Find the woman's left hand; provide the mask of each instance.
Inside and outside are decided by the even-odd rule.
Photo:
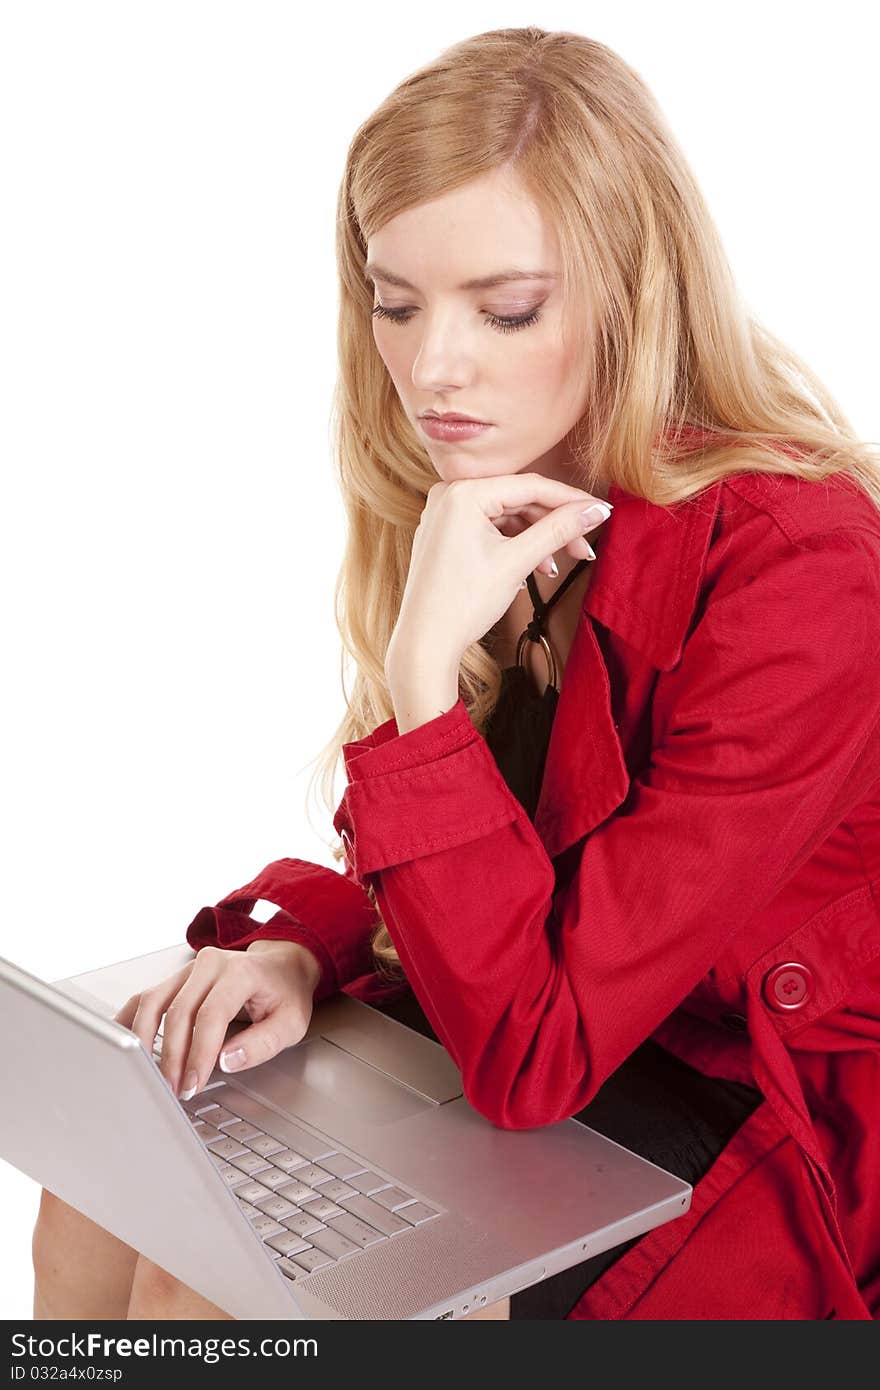
[[[543,561],[607,519],[612,505],[588,492],[530,471],[516,474],[440,482],[431,487],[413,541],[409,571],[398,618],[386,655],[385,672],[400,654],[430,654],[433,661],[456,667],[468,646],[482,638],[510,606],[526,577]],[[501,534],[496,523],[506,515],[517,513],[534,504],[552,510],[518,535],[509,538]],[[581,514],[592,506],[607,509],[585,522]]]

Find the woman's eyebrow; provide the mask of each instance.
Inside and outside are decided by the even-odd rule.
[[[484,289],[512,281],[528,279],[559,279],[559,273],[546,270],[529,271],[516,268],[511,268],[492,274],[471,279],[458,286],[459,290]],[[375,264],[366,263],[365,270],[367,276],[374,280],[379,280],[403,288],[417,291],[417,287],[402,277]]]

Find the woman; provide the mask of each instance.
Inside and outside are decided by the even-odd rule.
[[[211,1075],[231,1017],[253,1022],[236,1036],[237,1065],[251,1067],[304,1036],[313,1002],[343,988],[438,1038],[459,1066],[467,1099],[490,1122],[514,1130],[576,1117],[696,1184],[689,1213],[494,1308],[497,1317],[874,1319],[880,1306],[880,1155],[870,1136],[880,1101],[880,464],[809,370],[744,312],[708,211],[681,154],[640,77],[609,49],[576,34],[499,30],[464,41],[400,85],[354,136],[340,193],[337,249],[341,291],[337,450],[349,526],[337,620],[357,673],[347,713],[323,760],[328,809],[340,750],[349,782],[333,819],[346,872],[284,858],[195,918],[186,934],[196,959],[160,986],[128,1001],[117,1017],[150,1044],[165,1013],[163,1071],[177,1094],[191,1096]],[[118,1306],[134,1317],[227,1316],[46,1193],[34,1240],[37,1317]],[[78,1246],[76,1290],[51,1258],[60,1236]],[[423,412],[467,414],[483,424],[469,431],[424,423]]]

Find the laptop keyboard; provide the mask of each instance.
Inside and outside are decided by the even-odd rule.
[[[273,1112],[266,1108],[258,1126],[236,1112],[234,1090],[221,1082],[222,1104],[212,1098],[212,1086],[181,1105],[268,1254],[287,1277],[294,1281],[362,1252],[378,1242],[398,1237],[441,1214],[441,1209],[429,1205],[398,1180],[375,1169],[361,1157],[285,1118],[283,1131],[273,1121]],[[154,1045],[153,1056],[158,1062],[162,1048]]]

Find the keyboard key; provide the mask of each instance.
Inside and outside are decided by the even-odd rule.
[[[259,1179],[262,1184],[274,1191],[291,1181],[290,1175],[282,1170],[274,1167],[270,1167],[260,1173]]]
[[[323,1222],[327,1222],[330,1217],[343,1214],[343,1208],[324,1198],[316,1200],[299,1203],[309,1214],[318,1218]]]
[[[401,1219],[401,1214],[393,1214],[366,1196],[361,1195],[345,1200],[344,1205],[346,1210],[365,1221],[374,1228],[389,1236],[411,1229],[411,1224]]]
[[[216,1100],[203,1096],[198,1096],[193,1098],[191,1102],[187,1103],[186,1107],[189,1113],[202,1116],[208,1121],[213,1123],[212,1111],[219,1111],[221,1108]]]
[[[295,1214],[278,1218],[286,1228],[301,1236],[310,1238],[315,1231],[326,1229],[325,1223],[306,1212],[295,1209]]]
[[[284,1232],[285,1228],[272,1217],[260,1213],[257,1218],[253,1219],[251,1222],[252,1229],[256,1231],[265,1242],[270,1236],[275,1236]]]
[[[209,1113],[206,1112],[204,1116],[210,1123],[219,1128],[231,1123],[240,1123],[240,1117],[234,1114],[230,1111],[217,1104]]]
[[[261,1212],[265,1213],[280,1221],[284,1217],[300,1214],[300,1209],[285,1198],[276,1194],[268,1199],[263,1199],[260,1208]],[[305,1232],[298,1231],[299,1235]]]
[[[280,1258],[277,1266],[288,1277],[292,1279],[300,1278],[318,1269],[334,1263],[332,1258],[320,1251],[314,1250],[300,1252],[295,1259],[284,1257]]]
[[[194,1131],[199,1137],[204,1144],[208,1144],[217,1139],[221,1139],[225,1137],[222,1132],[203,1122],[198,1122],[194,1127]]]
[[[365,1171],[367,1166],[361,1161],[352,1158],[345,1154],[337,1152],[322,1158],[320,1167],[338,1177],[348,1180],[352,1175]]]
[[[273,1195],[270,1189],[265,1187],[257,1181],[247,1181],[241,1187],[236,1188],[235,1195],[255,1205],[257,1205],[262,1198]]]
[[[359,1218],[345,1211],[342,1215],[328,1219],[327,1224],[333,1231],[346,1237],[362,1248],[366,1248],[370,1245],[386,1238],[383,1234]]]
[[[218,1171],[228,1186],[233,1187],[246,1181],[246,1175],[237,1168],[225,1160],[219,1159],[217,1162]],[[211,1154],[212,1159],[216,1157]]]
[[[208,1141],[208,1146],[214,1154],[219,1154],[229,1160],[245,1155],[248,1151],[236,1141],[230,1138],[224,1138],[214,1141]]]
[[[286,1183],[278,1188],[279,1193],[298,1205],[302,1205],[303,1202],[319,1198],[319,1193],[299,1182],[291,1179],[285,1174]]]
[[[273,1159],[273,1163],[277,1161],[275,1156],[285,1151],[284,1146],[271,1136],[264,1133],[257,1133],[254,1137],[249,1137],[244,1140],[251,1149],[260,1154],[267,1157],[271,1155]]]
[[[392,1212],[403,1203],[413,1201],[413,1194],[407,1192],[399,1186],[394,1185],[371,1193],[371,1200]],[[334,1200],[341,1201],[342,1197],[350,1194],[341,1194],[335,1195],[328,1192],[328,1195],[334,1195]],[[327,1191],[327,1187],[322,1190]]]
[[[288,1172],[309,1162],[304,1156],[288,1148],[282,1148],[280,1151],[272,1155],[273,1163]]]
[[[224,1126],[224,1133],[242,1143],[250,1144],[255,1137],[260,1136],[263,1132],[248,1122],[236,1118],[233,1123]],[[216,1120],[211,1121],[216,1124]]]
[[[321,1185],[321,1192],[322,1196],[336,1202],[340,1202],[341,1198],[355,1195],[356,1189],[350,1186],[341,1179],[335,1178],[330,1181]]]
[[[330,1181],[333,1175],[325,1170],[319,1165],[309,1164],[304,1167],[296,1169],[291,1175],[294,1180],[301,1182],[308,1186],[315,1188],[326,1181]]]
[[[395,1214],[413,1225],[418,1224],[440,1214],[436,1210],[421,1202],[415,1202],[397,1209]]]
[[[196,1095],[189,1100],[179,1102],[187,1114],[195,1114],[214,1105],[218,1104],[218,1099],[215,1092],[226,1090],[225,1083],[221,1082],[207,1082]]]
[[[241,1155],[230,1160],[232,1164],[240,1169],[243,1173],[254,1176],[271,1167],[268,1160],[257,1154],[248,1151]]]
[[[242,1211],[250,1222],[264,1214],[261,1211],[245,1201],[239,1200],[239,1209]]]
[[[309,1243],[294,1233],[289,1231],[269,1238],[266,1243],[283,1255],[289,1255],[309,1248]]]
[[[363,1247],[356,1243],[340,1232],[326,1228],[311,1234],[310,1239],[312,1245],[330,1255],[335,1259],[340,1259],[344,1256],[359,1252]]]
[[[288,1257],[290,1263],[295,1266],[300,1266],[305,1273],[309,1273],[326,1266],[334,1263],[333,1257],[318,1249],[310,1249],[298,1253],[294,1256]]]
[[[348,1180],[351,1186],[361,1193],[368,1194],[388,1185],[388,1179],[381,1176],[370,1170],[352,1175]]]

